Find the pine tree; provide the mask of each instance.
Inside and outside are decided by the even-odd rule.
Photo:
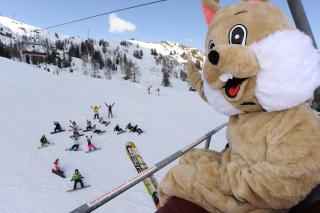
[[[117,64],[115,65],[119,65],[120,63],[120,56],[118,52],[116,59],[115,63]]]
[[[162,71],[163,77],[162,81],[162,85],[166,87],[170,87],[171,86],[170,77],[171,74],[173,70],[173,66],[169,59],[170,58],[164,57],[162,61],[162,66],[163,64]]]
[[[80,49],[81,51],[81,55],[82,57],[88,54],[88,51],[86,46],[84,42],[82,42],[81,45]]]
[[[76,45],[75,52],[75,56],[76,58],[80,58],[80,50],[78,45]]]

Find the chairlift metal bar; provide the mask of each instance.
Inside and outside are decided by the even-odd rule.
[[[90,201],[71,211],[71,213],[86,213],[91,212],[124,192],[137,184],[169,164],[204,141],[211,137],[216,133],[228,125],[224,123],[213,130],[209,132],[202,137],[186,147],[176,152],[165,159],[143,171],[110,191]]]
[[[288,4],[289,7],[297,29],[298,29],[305,33],[311,37],[314,45],[317,49],[318,48],[313,34],[307,17],[302,3],[301,0],[287,0]]]

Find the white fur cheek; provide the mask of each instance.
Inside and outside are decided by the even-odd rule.
[[[237,109],[230,104],[221,93],[220,90],[211,88],[205,79],[204,81],[203,79],[204,91],[204,92],[207,98],[208,103],[218,112],[228,116],[231,116],[243,113],[243,112]]]
[[[318,52],[313,46],[311,39],[303,33],[297,30],[287,30],[274,33],[257,43],[252,45],[251,49],[255,52],[260,64],[261,70],[257,78],[257,85],[255,93],[256,96],[263,108],[269,112],[274,111],[278,111],[294,107],[308,100],[313,94],[314,89],[320,84],[320,60]]]

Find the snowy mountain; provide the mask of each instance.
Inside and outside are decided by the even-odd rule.
[[[226,117],[219,114],[201,100],[196,93],[183,91],[179,88],[161,88],[160,97],[153,91],[149,96],[145,89],[147,85],[143,83],[137,84],[131,82],[115,79],[108,81],[79,76],[64,71],[59,75],[53,75],[31,65],[16,62],[0,57],[1,76],[0,81],[0,90],[5,92],[0,93],[0,99],[4,101],[0,106],[1,118],[0,134],[2,138],[0,161],[0,213],[17,213],[68,212],[82,204],[108,191],[136,174],[135,170],[125,152],[125,143],[133,140],[137,145],[146,163],[151,166],[164,158],[189,144],[215,127],[226,121]],[[69,120],[75,120],[80,127],[84,128],[86,119],[92,119],[93,115],[90,105],[102,105],[100,115],[106,118],[107,114],[104,102],[111,103],[115,102],[114,112],[115,116],[108,127],[104,127],[98,124],[98,128],[107,131],[102,135],[93,135],[93,144],[103,149],[89,154],[82,152],[66,152],[65,148],[72,146],[73,142],[69,137],[70,131],[53,135],[49,134],[53,129],[53,121],[60,121],[63,128],[69,129]],[[119,213],[128,212],[151,213],[155,210],[151,199],[142,182],[125,193],[100,208],[95,212],[106,212]],[[72,187],[71,176],[77,167],[84,177],[85,184],[91,184],[90,188],[70,193],[65,191]],[[128,122],[136,123],[146,132],[140,135],[129,133],[117,135],[113,132],[114,125],[119,124],[123,129]],[[65,171],[67,178],[63,179],[51,173],[53,162],[56,158],[60,158],[61,166]],[[225,130],[213,137],[213,148],[219,150],[223,148],[225,143]],[[37,149],[42,133],[55,145],[42,149]],[[157,173],[156,178],[160,179],[173,164]],[[83,150],[87,149],[85,140],[82,136],[79,147]]]
[[[120,41],[115,41],[84,39],[73,36],[67,36],[52,32],[32,26],[23,23],[9,18],[0,16],[0,26],[2,26],[4,33],[0,34],[0,42],[4,44],[8,49],[8,55],[15,60],[25,62],[36,65],[47,71],[54,73],[61,72],[70,72],[87,75],[95,78],[112,79],[123,79],[154,85],[176,86],[182,83],[187,89],[185,65],[187,61],[188,54],[191,54],[200,70],[204,59],[203,55],[199,50],[181,45],[174,42],[165,41],[155,42],[147,42],[134,40]]]

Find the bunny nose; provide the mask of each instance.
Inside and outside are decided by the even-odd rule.
[[[217,51],[213,50],[211,50],[208,55],[208,60],[209,60],[211,64],[216,65],[218,64],[219,60],[219,53]]]

